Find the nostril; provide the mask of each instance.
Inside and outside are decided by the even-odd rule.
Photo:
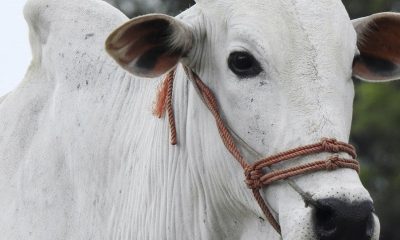
[[[374,234],[374,218],[372,213],[368,219],[366,227],[366,235],[371,239]]]
[[[329,207],[321,207],[316,209],[315,218],[316,218],[316,222],[318,222],[318,229],[317,229],[320,236],[327,237],[333,237],[337,231],[337,227],[335,221],[334,211]]]
[[[327,199],[319,200],[314,207],[314,220],[315,232],[320,240],[350,239],[365,240],[369,240],[373,236],[374,230],[374,219],[372,214],[373,210],[372,202],[367,201],[350,203],[336,199],[330,198],[332,199]]]

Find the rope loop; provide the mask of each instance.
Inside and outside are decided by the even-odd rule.
[[[264,175],[262,171],[263,170],[257,169],[253,166],[249,166],[245,168],[245,182],[249,189],[252,189],[257,190],[262,188],[263,186],[263,182],[262,184],[261,177]]]
[[[338,156],[333,156],[329,158],[328,158],[325,163],[325,166],[326,170],[331,171],[333,171],[339,169],[341,167],[340,164],[340,160]]]
[[[328,152],[339,153],[341,151],[340,146],[340,145],[336,139],[324,138],[323,140],[322,138],[321,144],[323,149]]]

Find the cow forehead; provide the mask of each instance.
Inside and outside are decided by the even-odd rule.
[[[281,0],[277,1],[269,0],[249,0],[245,1],[241,0],[216,0],[212,1],[201,1],[197,5],[209,12],[218,12],[220,16],[234,14],[253,14],[258,12],[269,13],[269,17],[276,15],[283,15],[291,11],[296,11],[300,14],[323,15],[330,15],[335,14],[335,11],[339,11],[344,12],[347,17],[347,14],[343,4],[340,0]]]
[[[355,33],[345,8],[340,0],[281,0],[277,1],[269,0],[249,0],[245,1],[237,0],[217,0],[206,6],[201,4],[205,11],[210,13],[211,17],[221,21],[224,26],[225,23],[228,30],[242,31],[246,34],[256,34],[265,35],[258,37],[270,39],[274,37],[280,39],[287,37],[308,34],[311,40],[322,40],[315,37],[324,38],[328,36],[342,39],[347,37],[353,45],[355,42]]]
[[[266,1],[256,0],[241,1],[231,0],[216,1],[213,7],[208,6],[210,17],[219,22],[225,28],[220,31],[212,31],[218,34],[228,33],[228,41],[234,39],[243,42],[252,42],[254,46],[260,49],[261,54],[265,56],[267,61],[272,61],[276,68],[287,68],[288,59],[298,59],[298,64],[304,64],[306,58],[313,58],[312,67],[332,76],[324,76],[327,80],[340,71],[343,75],[348,75],[356,48],[356,35],[346,10],[340,0],[282,0],[276,1],[270,0]]]

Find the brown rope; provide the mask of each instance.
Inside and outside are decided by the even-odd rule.
[[[256,201],[260,207],[260,208],[270,224],[280,235],[281,233],[281,229],[280,225],[275,218],[271,212],[265,201],[261,195],[260,190],[254,189],[252,189],[252,191],[253,195],[256,200]]]
[[[232,137],[229,131],[226,127],[219,113],[219,110],[216,98],[212,93],[210,89],[195,75],[194,75],[196,83],[208,107],[213,115],[214,115],[221,138],[228,151],[231,153],[244,169],[250,166],[246,161],[241,154],[239,150],[236,146]]]
[[[171,130],[171,137],[170,135],[172,145],[176,145],[177,143],[177,136],[175,119],[174,115],[173,104],[172,105],[173,97],[173,83],[175,74],[175,70],[173,71],[171,71],[168,78],[167,101],[167,110],[170,128]]]
[[[330,171],[335,170],[339,168],[350,168],[355,170],[359,173],[359,164],[356,160],[340,158],[336,156],[324,160],[318,161],[282,170],[274,171],[269,173],[263,174],[261,170],[255,169],[253,165],[245,170],[246,181],[245,181],[249,188],[254,189],[259,189],[268,185],[274,182],[296,176],[317,171],[324,170]]]
[[[158,118],[162,118],[165,113],[166,109],[166,101],[168,93],[168,86],[171,78],[167,76],[162,82],[159,88],[158,89],[157,95],[155,103],[153,107],[153,115],[157,117]]]
[[[170,129],[170,141],[171,145],[177,145],[177,137],[176,126],[173,107],[173,83],[175,75],[175,70],[171,70],[167,75],[163,82],[161,87],[158,92],[155,107],[154,105],[153,113],[156,117],[160,118],[164,115],[165,111],[167,111]]]
[[[212,92],[191,69],[185,67],[185,70],[198,89],[205,103],[214,117],[222,140],[227,149],[243,168],[245,176],[245,182],[252,191],[255,198],[266,218],[278,233],[282,232],[279,224],[271,212],[260,192],[260,189],[278,181],[305,174],[324,170],[331,171],[341,168],[348,168],[353,169],[359,172],[360,168],[358,161],[355,160],[357,156],[355,149],[352,145],[332,139],[323,139],[318,143],[300,147],[284,152],[262,159],[251,165],[246,161],[237,147],[231,134],[220,115],[217,100]],[[291,160],[300,157],[324,152],[335,153],[346,153],[353,158],[350,159],[342,158],[337,155],[332,156],[325,160],[320,160],[290,168],[264,173],[263,169],[284,161]],[[177,140],[176,133],[176,129],[172,104],[172,94],[175,69],[167,75],[165,81],[167,92],[167,97],[163,100],[159,100],[166,102],[158,104],[166,104],[171,132],[171,144],[176,144]]]

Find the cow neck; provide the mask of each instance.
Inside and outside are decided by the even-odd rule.
[[[355,149],[352,145],[329,138],[325,138],[317,143],[303,146],[296,148],[267,157],[265,157],[256,151],[228,126],[222,118],[219,111],[219,106],[214,94],[192,70],[188,67],[184,66],[185,73],[194,85],[196,91],[215,119],[220,136],[226,148],[242,167],[244,171],[245,180],[244,181],[253,194],[263,213],[276,231],[281,235],[281,227],[277,220],[278,215],[263,198],[260,192],[262,188],[264,188],[278,181],[285,181],[301,196],[307,206],[311,206],[318,207],[318,201],[314,200],[311,194],[302,190],[295,182],[290,179],[292,177],[306,174],[318,171],[332,171],[341,168],[348,168],[353,169],[359,173],[360,169]],[[167,112],[170,129],[170,141],[172,145],[178,144],[173,106],[173,87],[176,69],[172,69],[166,76],[158,95],[154,113],[156,116],[161,117],[165,111]],[[317,154],[319,153],[332,153],[326,159],[320,160],[286,169],[275,170],[272,165],[300,157]],[[244,158],[238,146],[241,146],[259,160],[251,164]],[[339,157],[339,153],[347,153],[352,159]]]

